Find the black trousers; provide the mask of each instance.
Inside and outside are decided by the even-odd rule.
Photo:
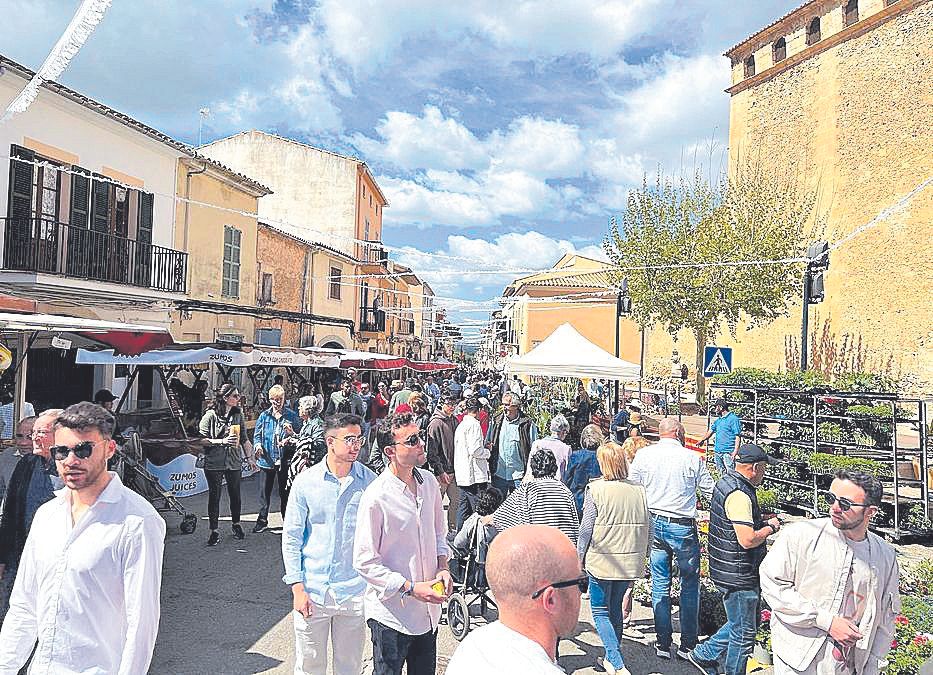
[[[288,463],[287,459],[283,457],[278,466],[270,469],[260,468],[261,475],[259,483],[260,487],[260,509],[258,520],[267,523],[273,491],[277,483],[280,502],[280,511],[284,519],[288,498],[287,481]]]
[[[367,622],[370,629],[373,645],[374,668],[373,675],[401,675],[403,664],[407,664],[407,675],[436,675],[436,630],[419,635],[411,635],[405,634],[369,618]]]
[[[226,477],[232,523],[236,524],[240,522],[241,502],[241,493],[240,489],[241,473],[239,469],[236,470],[206,470],[205,474],[209,487],[208,506],[209,526],[212,531],[218,528],[220,500],[221,496],[222,482]]]

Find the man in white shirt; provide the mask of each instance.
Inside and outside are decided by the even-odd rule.
[[[107,471],[107,461],[115,452],[113,415],[97,405],[85,402],[66,408],[58,418],[51,452],[66,487],[36,511],[12,594],[9,611],[0,631],[0,675],[15,675],[26,662],[38,640],[30,672],[78,673],[95,672],[134,675],[148,671],[158,630],[162,558],[166,524],[146,500],[122,485],[118,475]]]
[[[374,675],[401,675],[403,663],[407,665],[407,675],[433,675],[436,671],[436,632],[441,612],[440,606],[451,591],[452,583],[447,564],[449,551],[446,540],[447,527],[438,482],[431,472],[417,468],[426,462],[426,454],[417,423],[411,413],[394,413],[381,422],[377,432],[377,444],[389,461],[388,468],[372,482],[360,498],[354,548],[354,566],[367,583],[364,599],[364,611],[373,641]]]
[[[556,664],[557,643],[560,637],[572,635],[578,621],[582,594],[587,586],[587,576],[582,572],[574,544],[556,528],[543,525],[522,525],[505,530],[494,539],[490,546],[486,564],[487,579],[498,605],[499,620],[471,632],[459,646],[450,661],[446,671],[447,675],[473,675],[481,673],[506,673],[510,675],[557,675],[565,672]]]
[[[490,479],[489,461],[490,451],[485,445],[481,425],[477,418],[479,403],[476,398],[470,397],[464,403],[464,415],[454,434],[454,464],[455,480],[460,490],[456,522],[456,528],[459,533],[465,522],[474,511],[480,492],[488,486]]]
[[[877,477],[854,470],[838,470],[827,495],[830,504],[829,517],[790,524],[777,539],[760,566],[761,595],[770,606],[775,675],[793,674],[856,673],[860,675],[878,675],[895,638],[895,616],[900,613],[899,573],[895,548],[867,529],[872,517],[880,508],[884,487]]]
[[[715,485],[702,456],[683,447],[685,434],[683,425],[673,418],[664,418],[659,425],[659,443],[640,449],[631,465],[629,480],[644,485],[652,524],[653,540],[650,555],[652,586],[652,604],[657,635],[656,655],[664,659],[671,659],[672,632],[670,588],[672,559],[676,559],[681,581],[680,608],[681,642],[676,654],[685,660],[698,641],[699,573],[700,552],[696,524],[698,491],[709,499]]]

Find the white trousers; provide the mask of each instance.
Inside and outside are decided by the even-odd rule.
[[[327,675],[328,640],[333,640],[333,675],[360,675],[361,670],[363,646],[366,640],[364,615],[361,608],[326,608],[314,603],[312,615],[307,619],[297,611],[292,612],[294,623],[296,657],[294,674],[299,675]]]

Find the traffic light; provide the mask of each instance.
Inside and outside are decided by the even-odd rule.
[[[824,279],[824,273],[829,267],[829,247],[827,241],[817,241],[808,247],[807,255],[809,259],[808,266],[808,273],[806,277],[807,289],[807,298],[808,304],[816,304],[822,302],[825,296]]]

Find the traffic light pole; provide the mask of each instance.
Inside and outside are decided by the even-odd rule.
[[[801,372],[807,370],[808,363],[808,326],[809,306],[811,302],[810,292],[811,274],[811,264],[807,263],[805,267],[803,278],[802,317],[801,336],[800,363]]]
[[[620,331],[619,324],[622,313],[622,290],[619,290],[617,297],[617,301],[615,319],[615,354],[616,358],[619,358],[620,350]],[[614,400],[616,408],[619,409],[619,380],[615,378],[614,385]],[[610,411],[614,418],[615,412]]]

